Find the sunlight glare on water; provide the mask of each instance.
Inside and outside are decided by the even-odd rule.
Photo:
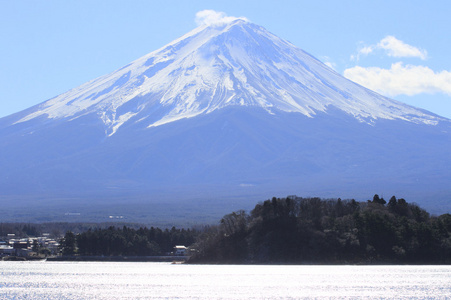
[[[451,266],[308,266],[254,265],[173,265],[169,263],[82,262],[0,262],[0,299],[313,299],[317,298],[326,299],[340,298],[351,299],[446,299],[451,297]]]

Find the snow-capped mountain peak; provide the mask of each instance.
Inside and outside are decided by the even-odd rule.
[[[115,210],[126,216],[126,209],[135,214],[147,209],[153,214],[184,215],[187,211],[174,212],[174,208],[181,207],[204,214],[207,206],[218,212],[228,206],[280,195],[315,195],[327,197],[367,197],[372,194],[398,195],[414,201],[432,204],[443,211],[451,196],[450,182],[451,178],[451,124],[449,120],[384,97],[348,80],[302,50],[245,19],[219,18],[220,22],[211,22],[201,26],[163,47],[138,59],[116,71],[86,83],[39,105],[0,119],[0,184],[2,207],[25,216],[34,215],[41,221],[65,211],[91,211],[96,221],[103,220],[97,209],[103,207],[108,214]],[[52,213],[48,207],[56,207]]]
[[[45,102],[15,123],[24,122],[43,115],[53,119],[66,118],[74,119],[87,114],[95,114],[105,123],[107,135],[112,135],[126,122],[142,123],[149,127],[155,127],[181,119],[206,114],[228,106],[259,107],[274,115],[279,111],[300,113],[312,118],[319,112],[327,112],[329,107],[334,107],[364,122],[371,123],[378,119],[400,119],[417,123],[436,124],[441,118],[379,95],[344,78],[307,53],[259,26],[242,19],[238,18],[225,22],[202,25],[178,39],[114,72],[91,81]]]

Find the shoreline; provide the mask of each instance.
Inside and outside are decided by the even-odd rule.
[[[45,260],[50,261],[88,261],[109,262],[185,262],[189,260],[190,256],[59,256],[57,257],[50,257]]]

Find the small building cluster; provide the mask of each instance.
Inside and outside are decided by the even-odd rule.
[[[49,234],[45,234],[41,237],[20,238],[16,238],[14,234],[8,234],[7,237],[0,240],[0,257],[11,256],[23,257],[42,256],[57,255],[59,250],[59,244],[55,239],[49,238]]]

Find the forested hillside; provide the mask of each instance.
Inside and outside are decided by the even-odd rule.
[[[393,196],[388,202],[376,194],[373,199],[366,202],[358,202],[350,200],[289,197],[285,198],[275,198],[257,204],[250,214],[243,211],[234,212],[223,217],[219,225],[200,235],[197,243],[193,247],[198,251],[190,262],[235,263],[451,263],[451,214],[445,214],[438,217],[432,217],[417,205],[408,203],[403,199],[397,199]]]

